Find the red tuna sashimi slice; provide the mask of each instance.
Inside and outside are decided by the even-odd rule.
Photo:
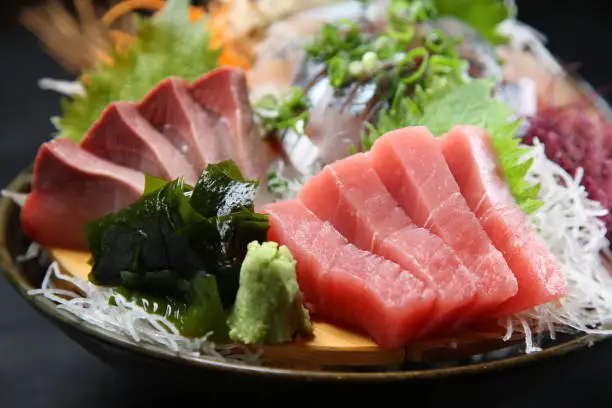
[[[289,200],[266,205],[262,211],[268,214],[270,223],[269,239],[287,246],[297,260],[297,274],[298,282],[306,300],[306,304],[314,314],[329,321],[348,325],[367,332],[383,349],[393,349],[407,344],[420,330],[433,306],[435,295],[423,282],[391,261],[359,249],[350,243],[328,223],[319,219],[298,200]]]
[[[298,198],[319,218],[330,223],[353,244],[363,250],[371,251],[398,264],[422,280],[436,292],[436,303],[429,321],[431,327],[438,325],[444,319],[456,321],[463,312],[465,307],[473,301],[475,294],[475,279],[443,240],[426,229],[418,227],[405,213],[387,190],[372,167],[368,153],[359,153],[326,166],[321,172],[307,181],[298,194]]]
[[[188,184],[194,185],[198,178],[198,174],[193,167],[177,149],[161,134],[150,125],[140,114],[135,105],[127,102],[116,102],[109,105],[102,114],[99,120],[94,124],[80,144],[83,149],[97,156],[123,166],[166,180],[173,180],[182,175]]]
[[[478,220],[467,204],[459,189],[446,162],[439,145],[433,135],[424,127],[409,127],[387,133],[376,141],[370,152],[373,166],[387,188],[417,225],[429,229],[444,240],[477,279],[477,298],[473,305],[475,313],[490,312],[518,292],[517,281],[502,255],[494,246]]]
[[[496,246],[503,254],[518,281],[518,293],[501,306],[500,314],[513,314],[558,299],[566,294],[567,289],[563,270],[531,225],[527,217],[516,203],[500,168],[489,135],[482,129],[470,126],[457,126],[439,140],[447,162],[468,204],[476,215]]]
[[[234,159],[246,178],[260,180],[263,184],[266,178],[267,166],[269,153],[267,144],[263,141],[260,133],[254,121],[253,111],[250,103],[245,73],[240,69],[232,67],[222,67],[214,70],[192,83],[190,89],[193,99],[203,107],[219,115],[226,121]]]
[[[231,151],[227,142],[227,133],[219,134],[218,123],[221,119],[203,109],[193,100],[189,91],[187,82],[178,78],[169,78],[159,83],[139,104],[138,107],[142,115],[160,132],[167,137],[178,150],[183,153],[199,174],[210,163],[215,163],[231,158]]]
[[[21,213],[21,224],[25,234],[42,246],[81,250],[87,250],[85,238],[82,229],[85,223],[109,213],[114,212],[134,202],[142,196],[144,189],[144,174],[102,159],[80,148],[78,144],[68,139],[58,138],[43,144],[40,148],[34,164],[33,174],[32,191],[28,196]]]

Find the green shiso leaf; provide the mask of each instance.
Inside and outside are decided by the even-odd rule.
[[[220,53],[219,49],[210,49],[210,33],[206,28],[206,18],[191,23],[188,16],[188,8],[191,3],[187,0],[169,0],[163,9],[151,18],[136,18],[137,28],[137,38],[128,51],[111,53],[112,64],[102,63],[94,69],[83,73],[88,77],[87,81],[81,80],[86,95],[62,100],[61,105],[62,114],[56,122],[59,136],[79,141],[98,118],[107,105],[114,101],[139,101],[158,83],[171,75],[190,81],[217,67],[217,60]]]
[[[508,42],[508,38],[498,33],[498,25],[507,19],[512,16],[512,11],[506,1],[500,0],[435,0],[434,2],[438,17],[451,16],[463,21],[469,25],[481,35],[485,39],[494,45],[504,44]]]
[[[390,8],[396,14],[420,13],[420,20],[433,20],[446,17],[452,17],[462,21],[471,27],[487,41],[494,45],[506,44],[509,39],[498,32],[498,25],[515,14],[515,10],[506,1],[500,0],[392,0],[390,4]]]
[[[537,199],[539,184],[531,185],[524,180],[532,164],[532,160],[521,160],[530,148],[520,145],[520,139],[516,136],[521,120],[511,120],[512,112],[503,102],[495,100],[492,96],[492,90],[495,83],[493,79],[476,79],[468,83],[439,88],[445,92],[429,92],[423,100],[414,101],[408,98],[403,98],[391,109],[383,112],[376,126],[372,126],[368,147],[381,135],[389,131],[408,126],[426,126],[435,136],[441,136],[456,125],[471,125],[480,127],[488,131],[497,154],[498,159],[513,196],[521,209],[530,215],[544,204]]]

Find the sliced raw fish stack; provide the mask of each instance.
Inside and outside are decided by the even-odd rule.
[[[314,313],[320,312],[329,321],[348,325],[362,330],[372,336],[382,349],[394,349],[407,343],[417,334],[433,308],[435,293],[420,280],[397,264],[352,245],[328,223],[319,219],[298,200],[290,200],[263,206],[263,212],[269,215],[270,228],[269,239],[280,242],[287,246],[298,260],[297,267],[298,282],[305,295],[305,302]]]
[[[144,174],[102,159],[80,148],[78,144],[68,139],[56,139],[43,144],[40,149],[33,170],[32,192],[28,196],[21,213],[21,223],[24,233],[39,245],[79,250],[86,250],[83,228],[84,224],[94,219],[118,210],[134,202],[142,195],[144,188]]]
[[[304,184],[296,199],[267,205],[264,211],[270,215],[270,239],[288,246],[296,257],[298,280],[310,310],[323,319],[337,320],[365,331],[382,346],[403,345],[412,340],[444,334],[470,324],[489,321],[558,299],[565,294],[566,288],[562,270],[513,199],[498,167],[488,134],[475,127],[457,127],[441,138],[435,138],[425,127],[411,127],[390,132],[379,138],[369,152],[356,154],[330,164]],[[412,289],[395,281],[387,266],[392,264],[419,282],[418,291],[430,291],[434,298],[424,320],[422,314],[426,307],[389,309],[382,306],[394,295],[401,304],[402,295],[418,297]]]
[[[469,126],[456,126],[439,140],[447,162],[468,204],[476,215],[496,246],[503,254],[518,281],[518,293],[503,304],[498,312],[499,315],[507,315],[522,311],[558,299],[566,294],[567,288],[563,271],[515,201],[506,182],[502,177],[489,135],[480,128]]]
[[[188,184],[194,184],[207,165],[229,159],[234,160],[246,178],[260,180],[260,188],[256,199],[258,203],[265,199],[265,187],[268,146],[260,137],[249,101],[244,72],[237,68],[224,67],[210,72],[190,85],[179,78],[169,78],[161,82],[138,103],[118,101],[109,105],[79,144],[60,139],[44,144],[40,149],[35,161],[35,181],[22,218],[25,231],[33,241],[48,246],[86,250],[83,230],[84,222],[118,210],[136,200],[142,193],[145,173],[170,181],[182,176]]]
[[[436,293],[436,303],[424,329],[440,327],[444,322],[456,322],[461,319],[466,307],[475,299],[475,278],[459,260],[453,251],[438,237],[426,229],[418,227],[405,213],[384,186],[371,164],[368,154],[359,153],[327,166],[318,174],[307,181],[297,197],[316,215],[321,219],[329,222],[345,237],[353,244],[363,250],[370,251],[396,263],[422,280]]]
[[[229,136],[227,132],[223,134],[216,134],[215,127],[217,122],[222,122],[222,119],[213,114],[208,112],[194,101],[189,92],[188,83],[180,78],[168,78],[159,84],[145,96],[138,106],[139,110],[152,126],[168,138],[171,143],[177,148],[194,167],[198,175],[210,163],[215,163],[231,158],[231,146],[225,141]]]
[[[194,167],[187,162],[183,154],[171,144],[169,140],[152,127],[133,104],[126,102],[115,102],[108,106],[80,143],[82,148],[95,155],[121,165],[169,181],[182,175],[188,184],[194,185],[198,177]]]
[[[192,83],[190,87],[190,92],[194,101],[220,117],[228,130],[223,132],[220,139],[230,143],[232,150],[232,157],[237,163],[246,178],[260,180],[263,185],[265,183],[269,160],[269,153],[267,145],[263,142],[261,133],[253,118],[254,113],[250,103],[246,78],[244,71],[228,67],[221,67],[210,72]]]
[[[466,202],[446,162],[440,146],[434,136],[424,127],[410,127],[389,132],[377,140],[370,152],[373,166],[387,188],[408,215],[417,225],[430,230],[441,238],[452,248],[463,263],[477,279],[477,298],[473,304],[475,314],[490,313],[503,302],[516,295],[518,288],[517,280],[500,252],[496,249],[488,235]]]

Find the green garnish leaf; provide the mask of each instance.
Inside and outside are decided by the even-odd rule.
[[[184,337],[199,338],[211,333],[209,339],[216,341],[224,341],[228,339],[228,330],[226,322],[226,313],[223,308],[218,289],[215,276],[199,271],[188,284],[186,299],[180,300],[171,296],[152,295],[138,290],[133,290],[122,287],[116,289],[117,294],[138,305],[149,313],[156,314],[164,317],[176,327]],[[117,305],[116,299],[114,295],[110,299],[110,305]]]
[[[145,178],[144,193],[145,195],[149,193],[151,193],[160,189],[165,186],[169,182],[165,180],[157,177],[155,177],[149,174],[145,174]]]
[[[324,23],[314,41],[313,41],[305,47],[306,54],[313,58],[324,61],[332,58],[339,53],[350,53],[363,44],[364,38],[359,26],[353,21],[343,19],[337,22],[331,23]]]
[[[232,304],[238,287],[240,266],[246,254],[248,243],[255,240],[262,241],[266,239],[268,224],[267,216],[253,211],[253,200],[258,181],[245,181],[235,164],[229,160],[216,164],[210,164],[202,174],[193,190],[179,178],[143,195],[141,199],[115,213],[104,216],[86,225],[85,232],[93,261],[90,280],[99,286],[122,287],[156,296],[169,296],[184,301],[188,301],[190,287],[196,274],[202,272],[214,276],[225,308]]]
[[[473,125],[492,131],[506,125],[512,113],[504,103],[494,100],[491,95],[494,84],[493,80],[485,79],[476,79],[470,83],[460,86],[438,98],[432,98],[426,103],[422,104],[422,117],[412,119],[417,124],[427,126],[433,134],[440,135],[446,132],[456,125]]]
[[[289,181],[285,178],[280,175],[276,172],[270,170],[267,174],[267,188],[269,192],[274,193],[280,194],[285,193],[288,189],[289,185]]]
[[[292,86],[280,97],[270,94],[262,96],[258,102],[254,104],[254,111],[264,131],[265,137],[270,137],[275,134],[291,129],[298,134],[303,134],[305,128],[308,122],[311,105],[301,87],[297,86]]]
[[[469,25],[481,35],[481,36],[492,44],[497,45],[507,43],[508,39],[497,31],[498,25],[512,15],[512,11],[509,7],[506,1],[500,0],[434,0],[438,17],[451,16],[463,21]]]
[[[370,146],[377,137],[391,130],[409,126],[426,126],[435,136],[441,136],[456,125],[471,125],[480,127],[488,131],[497,154],[498,159],[513,196],[520,207],[529,214],[538,209],[542,204],[537,198],[539,184],[531,185],[524,180],[532,164],[531,160],[522,160],[529,147],[520,146],[520,139],[516,136],[520,123],[519,119],[511,122],[512,112],[503,102],[495,100],[492,96],[494,81],[490,79],[476,79],[469,83],[445,88],[446,92],[431,92],[417,104],[408,98],[402,99],[394,112],[383,112],[377,126],[374,126],[369,140]]]
[[[113,64],[102,63],[95,69],[84,72],[89,79],[81,82],[85,90],[85,96],[76,96],[72,99],[65,99],[61,101],[62,114],[57,123],[60,136],[79,141],[98,118],[107,105],[114,101],[138,101],[148,93],[157,83],[170,76],[180,77],[188,81],[193,81],[205,73],[217,67],[217,60],[221,50],[210,50],[210,33],[205,27],[207,17],[194,23],[190,22],[188,15],[188,8],[191,3],[187,0],[169,0],[158,14],[150,18],[136,18],[137,28],[137,37],[130,49],[122,53],[114,51],[110,54]]]

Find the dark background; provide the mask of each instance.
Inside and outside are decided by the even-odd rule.
[[[144,406],[175,406],[177,395],[169,395],[162,389],[149,389],[136,378],[125,378],[101,363],[66,337],[34,311],[4,280],[0,280],[0,408]],[[471,406],[480,405],[491,407],[530,407],[543,406],[570,407],[600,404],[611,406],[612,399],[612,340],[600,345],[548,362],[502,374],[464,380],[438,388],[435,384],[421,389],[431,404],[419,402],[414,390],[403,392],[399,397],[402,403],[429,406],[435,402],[448,404],[464,398]],[[38,89],[37,81],[40,77],[69,78],[53,60],[42,52],[36,38],[18,25],[16,18],[19,8],[34,1],[4,0],[0,20],[0,184],[4,186],[34,158],[38,145],[46,139],[53,130],[48,117],[60,113],[57,94]],[[612,86],[612,73],[610,66],[612,47],[612,1],[532,1],[517,1],[520,19],[534,26],[549,37],[549,48],[566,63],[580,63],[579,73],[596,88]],[[204,383],[194,404],[202,406],[217,402],[224,403],[239,390],[208,389]],[[282,393],[282,389],[264,390],[268,398]],[[330,397],[316,397],[306,390],[306,395],[325,403]],[[384,402],[398,404],[385,396]],[[290,396],[285,396],[287,403],[292,404]]]

